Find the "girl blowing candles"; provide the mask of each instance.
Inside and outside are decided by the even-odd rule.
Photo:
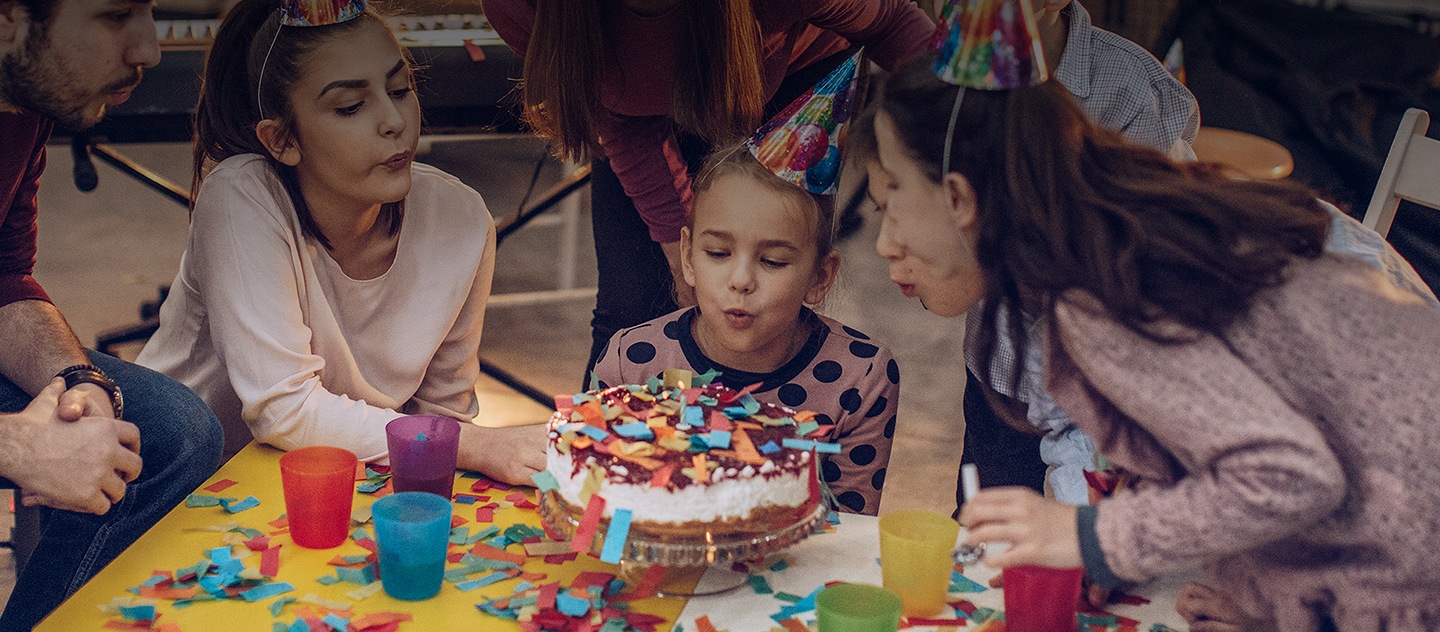
[[[884,214],[876,250],[889,261],[892,279],[938,314],[956,317],[984,298],[979,367],[989,367],[997,336],[1018,330],[1022,311],[1047,317],[1045,383],[1057,402],[1110,460],[1136,476],[1137,484],[1091,507],[1071,507],[1014,487],[985,490],[961,509],[971,542],[1009,542],[1009,551],[988,558],[993,565],[1082,566],[1101,586],[1141,580],[1203,563],[1212,586],[1238,610],[1220,617],[1240,630],[1268,624],[1284,630],[1419,630],[1440,627],[1440,570],[1416,553],[1433,549],[1440,529],[1440,467],[1436,467],[1440,318],[1425,300],[1392,284],[1383,273],[1349,255],[1322,252],[1330,218],[1313,192],[1294,184],[1234,181],[1203,165],[1180,165],[1090,123],[1053,82],[1007,91],[967,90],[947,132],[958,88],[937,80],[927,59],[888,77],[854,135],[870,153],[870,191]]]
[[[347,448],[365,460],[385,457],[385,423],[405,413],[435,413],[469,421],[479,411],[474,389],[479,373],[477,354],[494,265],[494,225],[480,195],[450,175],[413,161],[420,124],[410,59],[381,19],[355,0],[333,9],[334,23],[319,22],[306,5],[276,0],[242,0],[223,21],[209,56],[196,123],[195,169],[197,185],[189,244],[161,317],[162,325],[138,360],[181,380],[203,397],[225,424],[230,454],[250,437],[286,450],[319,443]],[[543,465],[544,427],[490,429],[463,423],[458,464],[510,482],[523,482]]]
[[[744,144],[716,152],[695,183],[695,209],[681,235],[683,279],[693,290],[697,305],[621,331],[610,340],[595,369],[598,380],[609,385],[640,382],[668,368],[687,368],[697,373],[719,370],[718,380],[735,389],[756,385],[756,399],[815,412],[820,433],[841,446],[839,455],[825,455],[821,471],[841,510],[874,515],[878,510],[893,438],[899,395],[899,369],[889,350],[863,334],[806,307],[822,302],[838,272],[839,256],[832,248],[832,192],[840,160],[837,138],[849,114],[854,59],[843,65]],[[788,142],[798,135],[811,140],[804,148]]]

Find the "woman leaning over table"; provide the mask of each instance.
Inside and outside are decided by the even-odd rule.
[[[1015,331],[1020,313],[1044,314],[1045,383],[1057,402],[1110,460],[1134,476],[1136,483],[1091,507],[1065,505],[1021,488],[984,489],[961,509],[970,542],[1008,542],[1011,548],[988,559],[994,565],[1082,566],[1103,587],[1204,565],[1213,593],[1205,607],[1182,611],[1199,630],[1432,630],[1440,628],[1440,570],[1427,555],[1440,543],[1440,412],[1440,314],[1358,257],[1324,250],[1330,215],[1311,190],[1289,183],[1233,181],[1206,165],[1178,163],[1092,124],[1055,82],[1007,91],[967,90],[956,117],[947,161],[942,158],[957,88],[939,81],[924,59],[886,79],[877,102],[859,118],[850,138],[869,151],[869,185],[883,218],[876,250],[889,261],[890,277],[937,315],[956,316],[985,299],[977,341],[987,368],[1001,331]]]
[[[890,69],[925,50],[934,25],[912,1],[900,0],[484,0],[485,14],[504,40],[525,59],[523,90],[526,121],[568,158],[592,157],[592,218],[599,270],[597,303],[592,322],[593,339],[588,371],[615,332],[674,311],[680,287],[679,303],[692,304],[687,284],[674,282],[679,275],[679,235],[691,203],[690,178],[713,146],[743,138],[863,45],[869,58]]]

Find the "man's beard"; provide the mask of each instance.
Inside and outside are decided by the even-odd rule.
[[[22,110],[50,118],[66,129],[79,131],[95,125],[103,115],[103,109],[95,117],[87,116],[86,109],[97,95],[90,95],[71,83],[72,73],[55,61],[56,55],[49,48],[47,25],[32,24],[22,51],[6,53],[0,64],[0,96],[5,102]],[[134,86],[139,80],[141,72],[137,69],[134,77],[107,86],[101,94],[105,94]]]

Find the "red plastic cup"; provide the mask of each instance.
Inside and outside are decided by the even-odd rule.
[[[1082,568],[1053,568],[1033,566],[1008,567],[1002,570],[1006,629],[1018,632],[1075,632],[1078,628],[1077,613],[1081,590]]]
[[[291,536],[295,544],[305,548],[324,549],[336,547],[345,541],[348,534],[354,491],[355,474],[358,461],[356,455],[344,449],[326,446],[311,446],[287,452],[280,459],[282,484]]]
[[[452,498],[457,465],[460,424],[456,419],[438,415],[410,415],[397,418],[387,423],[386,430],[393,486],[396,492],[407,491],[429,492],[448,499]]]

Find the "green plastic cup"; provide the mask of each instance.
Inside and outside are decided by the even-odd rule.
[[[817,594],[815,602],[819,632],[893,632],[898,629],[902,606],[901,598],[893,592],[882,587],[865,584],[846,583],[826,587]]]
[[[927,617],[940,613],[946,602],[953,563],[951,552],[958,538],[959,525],[947,516],[926,510],[902,510],[883,515],[879,520],[882,578],[884,587],[898,594],[903,603],[903,613],[908,617]]]

